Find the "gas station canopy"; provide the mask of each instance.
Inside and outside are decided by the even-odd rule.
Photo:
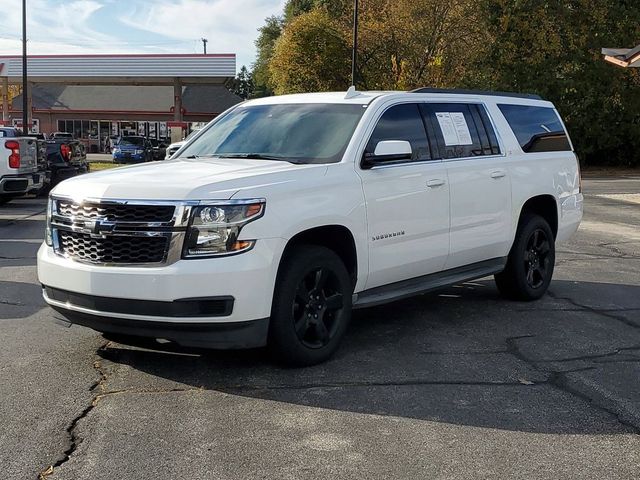
[[[236,71],[236,54],[155,54],[151,55],[137,54],[121,54],[117,55],[29,55],[28,60],[28,82],[39,83],[53,83],[69,85],[173,85],[178,78],[181,85],[223,83],[228,79],[235,77]],[[0,56],[0,79],[16,85],[22,81],[22,56]]]
[[[603,48],[602,51],[605,60],[616,65],[627,68],[628,67],[633,67],[637,68],[640,67],[640,44],[634,48]]]

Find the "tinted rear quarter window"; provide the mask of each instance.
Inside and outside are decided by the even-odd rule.
[[[526,153],[562,151],[572,151],[566,132],[554,108],[521,105],[499,104],[499,108],[505,117],[517,139],[522,149]]]

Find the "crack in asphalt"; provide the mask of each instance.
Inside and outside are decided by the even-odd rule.
[[[20,306],[25,306],[25,304],[19,302],[4,300],[0,300],[0,305]]]
[[[567,393],[568,393],[586,402],[590,405],[612,416],[621,424],[632,430],[634,434],[640,435],[640,425],[623,418],[624,412],[619,412],[602,404],[602,403],[575,388],[570,386],[567,375],[573,373],[595,370],[595,367],[585,367],[562,371],[558,371],[543,368],[539,363],[556,362],[560,363],[575,360],[591,360],[594,358],[610,357],[618,352],[598,355],[578,357],[571,359],[540,361],[530,359],[519,350],[517,346],[517,341],[522,339],[533,338],[537,335],[522,335],[520,336],[509,337],[505,340],[509,349],[510,353],[520,360],[526,363],[539,372],[549,375],[548,379],[545,383]],[[625,347],[618,350],[635,350],[639,347]]]
[[[76,432],[76,428],[79,422],[88,416],[103,398],[114,395],[126,394],[163,393],[194,391],[201,391],[203,388],[188,388],[158,389],[137,389],[125,390],[105,391],[105,386],[108,376],[102,364],[102,358],[99,353],[106,351],[113,342],[108,341],[96,350],[96,355],[97,359],[93,362],[93,367],[98,373],[99,379],[92,384],[89,388],[90,392],[101,391],[93,397],[91,402],[78,416],[74,417],[69,425],[65,430],[68,437],[69,446],[63,453],[62,457],[53,464],[49,466],[38,474],[37,480],[45,480],[55,472],[55,470],[69,461],[76,450],[81,441]]]
[[[550,290],[546,291],[549,296],[556,300],[562,300],[566,301],[570,303],[574,306],[578,308],[592,313],[598,315],[613,319],[633,328],[640,329],[640,325],[633,322],[625,318],[620,316],[614,315],[610,312],[624,311],[628,311],[623,309],[622,310],[600,309],[579,303],[571,298],[567,297],[562,297],[555,294]],[[630,309],[631,312],[637,309]]]
[[[88,406],[77,416],[73,419],[65,431],[68,437],[69,447],[63,453],[62,457],[52,465],[50,465],[39,473],[38,480],[45,480],[54,473],[55,469],[59,467],[70,460],[72,454],[76,451],[79,441],[75,430],[79,422],[87,416],[96,406],[98,395],[96,395]],[[92,392],[99,388],[102,389],[107,378],[106,372],[103,370],[100,357],[93,364],[94,369],[98,372],[99,378],[95,383],[90,386],[89,391]],[[100,351],[106,350],[111,342],[107,342],[96,350],[96,356],[98,356]]]
[[[635,435],[640,435],[640,426],[627,419],[623,418],[624,414],[615,410],[605,406],[600,402],[570,385],[567,376],[568,373],[574,373],[570,371],[571,372],[553,372],[550,377],[549,384],[565,392],[569,393],[595,407],[613,416],[621,424],[631,429]]]
[[[542,385],[549,385],[582,400],[592,407],[600,410],[613,417],[622,425],[628,428],[636,435],[640,435],[640,426],[624,417],[625,414],[607,406],[571,385],[567,375],[574,373],[594,370],[596,367],[590,366],[561,371],[544,368],[542,364],[578,361],[590,361],[596,363],[614,363],[631,362],[640,363],[640,357],[613,358],[623,352],[640,352],[640,346],[625,347],[603,354],[578,356],[556,360],[532,360],[521,352],[517,344],[518,340],[534,338],[537,336],[528,334],[505,338],[506,349],[478,352],[456,352],[452,354],[464,355],[495,354],[505,353],[513,356],[546,376],[546,380],[532,381],[521,378],[514,382],[496,381],[432,381],[424,379],[408,379],[403,381],[375,382],[333,382],[290,385],[286,384],[274,385],[225,385],[209,386],[207,390],[211,389],[229,392],[265,391],[274,390],[300,390],[322,388],[357,388],[434,385],[485,386],[497,387],[506,386],[531,387]],[[100,377],[89,388],[89,392],[96,392],[90,404],[78,415],[74,418],[66,429],[69,445],[60,459],[39,473],[38,480],[44,480],[54,474],[55,470],[69,461],[82,440],[75,431],[79,422],[88,416],[101,400],[107,397],[119,395],[184,393],[205,391],[205,386],[164,389],[127,389],[104,391],[108,376],[102,364],[104,356],[99,354],[106,352],[112,342],[106,342],[96,350],[96,359],[92,365]],[[570,298],[558,296],[549,291],[551,298],[565,301],[576,307],[575,311],[586,311],[619,321],[635,328],[640,327],[610,312],[630,311],[638,309],[598,309],[584,305]],[[421,352],[428,355],[451,354],[446,352]],[[11,302],[0,301],[3,304],[16,304]]]

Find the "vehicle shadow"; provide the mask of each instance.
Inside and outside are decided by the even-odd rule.
[[[541,433],[593,434],[616,433],[630,431],[611,414],[592,405],[589,400],[564,387],[563,376],[575,370],[598,369],[598,360],[621,350],[637,348],[640,362],[640,328],[624,316],[629,308],[639,308],[640,286],[554,281],[549,295],[536,303],[516,303],[501,299],[491,281],[485,280],[455,286],[440,292],[356,312],[343,346],[332,360],[322,365],[299,369],[283,368],[271,362],[264,350],[191,354],[141,349],[112,344],[99,353],[115,370],[130,369],[123,384],[118,384],[116,389],[156,388],[178,388],[184,385],[262,399],[351,412],[394,416],[472,426]],[[584,309],[581,304],[586,298],[593,302]],[[611,297],[625,303],[611,306]]]

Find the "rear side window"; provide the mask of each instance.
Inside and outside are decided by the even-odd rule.
[[[404,140],[410,142],[412,149],[412,161],[424,161],[432,158],[424,124],[417,104],[400,104],[392,107],[385,111],[376,126],[365,149],[365,153],[374,154],[377,142],[388,140]]]
[[[499,104],[498,106],[505,117],[516,137],[523,151],[527,153],[562,151],[572,151],[566,132],[554,108],[518,105]]]
[[[482,105],[458,103],[429,103],[422,106],[424,115],[435,134],[441,158],[449,159],[493,155],[499,154],[500,151],[495,132]]]

